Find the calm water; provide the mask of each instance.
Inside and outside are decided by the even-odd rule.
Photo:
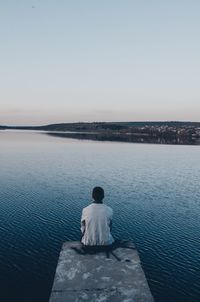
[[[86,206],[91,200],[90,195],[93,186],[99,185],[104,187],[106,194],[105,202],[114,209],[113,233],[116,238],[132,239],[136,244],[141,256],[142,264],[151,289],[156,301],[178,302],[193,301],[200,301],[200,146],[177,146],[83,141],[49,136],[45,134],[0,132],[0,296],[0,301],[5,302],[9,301],[44,302],[48,301],[54,276],[58,256],[62,242],[68,240],[78,240],[80,236],[79,224],[82,207]]]

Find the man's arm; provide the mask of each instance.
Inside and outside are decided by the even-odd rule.
[[[81,222],[81,241],[83,237],[85,232],[85,220],[84,220],[82,221]]]
[[[84,210],[82,211],[81,222],[81,228],[82,238],[85,232],[85,223]]]
[[[109,222],[110,232],[112,229],[112,224],[113,212],[112,208],[109,208],[110,213],[109,218]]]
[[[85,220],[81,221],[81,232],[84,233],[85,231]]]
[[[112,221],[111,219],[109,223],[110,231],[112,231]]]

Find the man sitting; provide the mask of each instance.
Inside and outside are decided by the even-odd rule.
[[[93,203],[88,206],[84,208],[82,212],[81,223],[81,227],[82,237],[81,242],[84,247],[107,247],[111,246],[114,240],[111,234],[112,222],[113,210],[109,207],[104,204],[103,205],[104,191],[101,187],[95,187],[92,193]]]

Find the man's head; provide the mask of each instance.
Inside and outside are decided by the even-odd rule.
[[[104,190],[100,187],[95,187],[93,188],[92,197],[96,203],[102,203],[102,201],[104,197]]]

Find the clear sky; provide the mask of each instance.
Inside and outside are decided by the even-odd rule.
[[[59,122],[96,121],[180,120],[200,121],[200,0],[194,0],[63,0],[0,0],[0,124],[19,125],[29,125]]]

